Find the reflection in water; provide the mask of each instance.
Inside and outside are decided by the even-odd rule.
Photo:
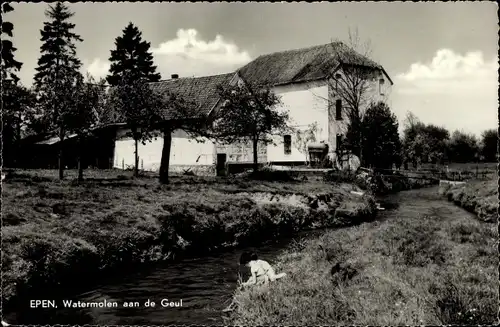
[[[64,298],[68,300],[91,302],[106,300],[119,302],[119,308],[62,308],[62,298],[58,303],[58,309],[28,309],[29,301],[26,301],[26,309],[5,316],[5,320],[12,324],[92,324],[123,325],[222,324],[221,311],[230,303],[238,278],[238,259],[242,250],[226,252],[200,258],[188,259],[173,263],[162,263],[153,270],[144,271],[117,278],[111,283],[95,287],[92,291]],[[381,219],[403,218],[401,214],[408,214],[408,206],[412,207],[419,201],[421,206],[435,200],[433,207],[446,206],[446,202],[440,200],[435,196],[436,190],[432,189],[408,191],[379,199],[380,203],[386,210],[379,213]],[[292,240],[290,239],[256,247],[259,256],[273,264],[274,260]],[[183,307],[161,307],[160,303],[163,298],[172,301],[182,300]],[[320,231],[308,231],[300,234],[294,238],[313,237],[324,232]],[[120,307],[123,302],[140,302],[140,308],[126,308]],[[145,307],[144,303],[148,300],[156,302],[156,307]],[[398,210],[399,205],[406,205],[406,210]],[[420,214],[416,209],[414,214]]]

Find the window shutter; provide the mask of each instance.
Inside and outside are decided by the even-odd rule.
[[[287,155],[291,154],[291,135],[284,135],[284,154]]]
[[[336,120],[342,120],[342,100],[338,99],[336,101]]]

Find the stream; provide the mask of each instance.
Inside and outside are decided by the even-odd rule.
[[[57,309],[29,309],[29,303],[26,303],[26,309],[6,314],[3,319],[11,324],[41,324],[144,325],[163,325],[222,324],[222,310],[229,305],[238,280],[239,267],[238,260],[244,248],[197,258],[184,259],[178,262],[169,262],[157,264],[151,269],[127,274],[99,284],[86,292],[54,299],[47,295],[46,300],[56,300]],[[418,214],[416,210],[399,210],[404,205],[421,209],[454,205],[437,198],[437,189],[433,188],[406,191],[380,198],[379,201],[386,210],[380,211],[378,219],[394,219],[404,214]],[[295,240],[313,238],[325,232],[324,229],[299,233],[293,237],[252,247],[258,253],[260,258],[268,261],[272,264],[281,253]],[[67,300],[87,302],[100,302],[106,299],[109,303],[116,302],[119,307],[103,308],[64,308],[62,299]],[[162,298],[179,305],[182,299],[182,307],[161,307]],[[139,307],[122,307],[124,302],[138,302]],[[155,302],[156,307],[144,306],[147,300]]]

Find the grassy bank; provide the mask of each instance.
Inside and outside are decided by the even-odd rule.
[[[473,213],[480,219],[484,221],[491,222],[496,221],[498,217],[498,179],[493,179],[486,181],[470,181],[465,184],[452,186],[450,185],[442,186],[439,191],[446,196],[448,200]]]
[[[346,182],[351,183],[372,194],[383,195],[400,192],[401,191],[422,188],[436,185],[439,182],[434,178],[433,180],[431,175],[427,176],[417,173],[406,172],[405,174],[397,172],[391,175],[385,174],[376,174],[372,176],[365,172],[354,173],[343,171],[329,171],[324,176],[325,182]]]
[[[328,232],[318,239],[297,244],[282,255],[276,264],[276,271],[288,273],[286,278],[263,288],[236,291],[235,298],[237,306],[226,323],[237,325],[319,325],[323,324],[348,325],[389,325],[494,324],[497,318],[498,280],[498,261],[496,224],[486,223],[473,218],[458,207],[446,205],[441,201],[426,194],[424,199],[418,197],[420,190],[398,194],[406,200],[391,217],[390,211],[385,213],[387,219]]]
[[[344,183],[328,184],[319,181],[297,182],[276,182],[248,180],[187,177],[173,177],[169,186],[160,186],[155,179],[147,177],[133,180],[114,171],[104,172],[85,172],[91,178],[81,185],[72,179],[77,175],[74,171],[67,172],[68,180],[60,182],[55,177],[56,171],[20,171],[10,173],[3,184],[3,226],[2,230],[3,300],[9,303],[14,299],[25,298],[36,292],[44,292],[49,287],[73,285],[76,279],[81,284],[101,277],[106,270],[136,267],[141,263],[170,260],[191,252],[212,251],[242,245],[256,244],[303,229],[351,225],[372,218],[374,207],[373,199],[367,196],[361,197],[349,193],[359,188]]]

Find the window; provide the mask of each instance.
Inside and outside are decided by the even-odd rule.
[[[284,154],[287,155],[291,154],[291,135],[284,135]]]
[[[384,82],[385,82],[383,78],[382,78],[380,79],[379,80],[379,91],[380,95],[384,95],[383,88]]]
[[[336,99],[336,120],[342,120],[342,102],[339,98],[337,101]]]
[[[335,85],[335,91],[338,91],[338,85],[339,81],[341,78],[342,77],[341,74],[337,73],[337,75],[336,73],[334,77]]]
[[[342,141],[342,136],[341,134],[337,134],[336,137],[336,149],[339,150],[340,150],[341,145]]]

